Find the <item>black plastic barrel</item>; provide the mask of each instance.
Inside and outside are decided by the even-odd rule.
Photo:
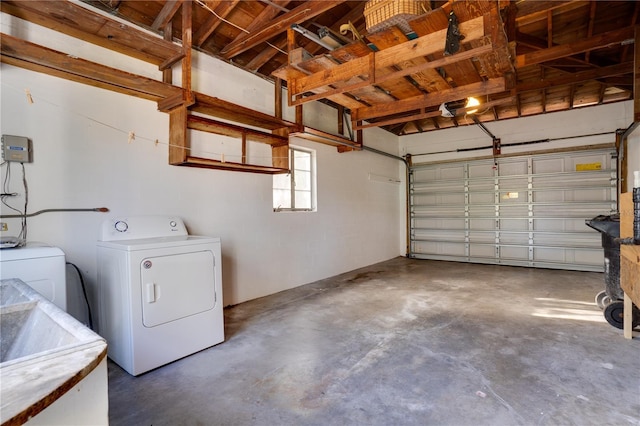
[[[620,286],[620,244],[619,240],[620,232],[620,222],[619,215],[609,215],[611,216],[600,215],[590,220],[586,220],[585,224],[601,233],[602,245],[604,252],[605,291],[612,301],[623,299],[624,294]]]

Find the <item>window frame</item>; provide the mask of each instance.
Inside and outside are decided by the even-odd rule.
[[[289,201],[293,207],[273,207],[273,199],[275,187],[275,175],[272,181],[272,207],[274,212],[313,212],[317,211],[317,177],[316,154],[315,150],[298,146],[290,145],[289,148],[289,173],[285,174],[289,177],[290,186]],[[295,207],[295,152],[302,152],[309,155],[310,165],[309,169],[310,177],[310,202],[311,206],[302,208]]]

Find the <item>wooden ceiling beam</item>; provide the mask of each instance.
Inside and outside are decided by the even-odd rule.
[[[622,28],[571,43],[554,46],[550,48],[515,56],[515,68],[520,68],[570,56],[586,52],[592,50],[603,48],[614,45],[617,45],[634,37],[633,32],[633,28]]]
[[[301,98],[300,102],[309,102],[330,95],[352,91],[359,88],[392,80],[419,73],[425,70],[431,70],[488,53],[492,50],[491,42],[488,38],[484,37],[483,18],[481,17],[464,23],[465,40],[479,40],[478,47],[435,60],[412,64],[400,70],[389,73],[385,68],[431,54],[440,51],[446,37],[446,31],[442,30],[415,40],[410,40],[377,52],[372,52],[366,56],[360,57],[310,75],[289,80],[290,96],[322,88],[326,89],[329,85],[348,80],[358,76],[368,76],[365,80],[345,84],[335,89],[328,89],[307,98]]]
[[[554,43],[553,42],[553,13],[550,9],[547,12],[547,46],[545,47],[549,48],[553,47]]]
[[[245,37],[249,34],[259,30],[269,24],[281,11],[278,6],[285,7],[291,0],[271,0],[257,17],[255,17],[251,23],[245,28],[246,32],[242,32],[231,41],[232,44]]]
[[[595,23],[597,1],[593,1],[595,2],[591,2],[589,20],[587,32],[587,37],[592,37]],[[591,51],[587,51],[586,53],[585,51],[585,60],[588,64],[590,61],[590,57]]]
[[[278,49],[286,50],[287,46],[287,37],[282,37],[275,41],[272,45],[274,46],[269,46],[263,50],[255,56],[246,64],[245,68],[251,71],[257,71],[274,57],[278,54],[281,53]]]
[[[562,7],[568,4],[577,1],[575,0],[553,0],[547,1],[538,0],[534,1],[521,1],[517,3],[517,9],[516,20],[522,20],[522,19],[538,13],[545,13],[552,10]]]
[[[39,72],[109,90],[150,100],[157,101],[171,97],[180,96],[183,92],[181,88],[145,77],[133,74],[75,57],[68,54],[51,49],[5,34],[0,34],[0,49],[2,62]]]
[[[2,0],[0,4],[1,11],[25,20],[108,49],[157,65],[164,63],[172,57],[177,63],[181,58],[182,50],[180,46],[149,33],[135,28],[88,9],[78,4],[68,1],[38,1],[34,0],[26,1]]]
[[[347,69],[352,75],[344,76],[337,71],[341,66],[310,75],[299,80],[294,80],[291,85],[291,92],[295,95],[315,89],[365,73],[369,74],[368,78],[359,82],[345,85],[335,89],[331,89],[301,100],[306,102],[334,94],[349,92],[358,88],[386,82],[430,69],[431,70],[477,56],[491,51],[491,45],[487,44],[465,52],[460,52],[453,56],[445,56],[430,62],[426,62],[396,71],[378,76],[379,70],[374,64],[378,62],[376,56],[373,52],[368,56],[356,59],[352,62],[346,62]],[[304,86],[307,81],[311,81],[308,88]]]
[[[324,0],[322,1],[308,1],[295,8],[289,12],[282,15],[279,18],[265,24],[260,28],[255,29],[251,34],[246,34],[240,39],[235,40],[223,48],[220,53],[223,58],[230,59],[268,40],[285,31],[293,24],[299,24],[312,18],[336,6],[345,2],[347,0]]]
[[[234,0],[230,1],[219,1],[216,7],[214,4],[210,5],[205,3],[206,7],[205,9],[209,15],[206,21],[198,29],[193,36],[193,45],[199,47],[203,44],[224,21],[220,18],[224,18],[233,10],[240,0]],[[212,11],[216,14],[210,12]]]
[[[401,117],[380,120],[373,122],[354,126],[354,130],[361,129],[393,125],[410,121],[430,119],[436,119],[434,123],[437,123],[437,117],[441,117],[441,112],[440,109],[426,112],[423,109],[421,112],[408,115]],[[480,108],[487,109],[495,108],[497,106],[511,103],[514,101],[514,97],[506,97],[483,103],[481,105],[467,108],[462,108],[456,111],[456,115],[463,115],[467,113],[471,110]]]
[[[160,12],[155,19],[151,27],[153,29],[157,31],[162,31],[166,26],[173,18],[177,12],[180,8],[183,0],[168,0],[165,4]]]
[[[484,81],[475,83],[450,89],[405,99],[390,103],[360,108],[352,111],[352,121],[366,120],[390,115],[399,114],[432,106],[434,106],[457,99],[462,99],[472,96],[483,96],[502,92],[508,89],[505,77],[500,77]]]
[[[599,68],[595,68],[588,70],[575,73],[568,73],[559,77],[551,78],[547,79],[543,78],[538,81],[529,83],[520,83],[515,86],[518,93],[535,90],[540,90],[572,84],[577,84],[592,80],[617,76],[627,74],[633,73],[633,62],[627,62],[622,64]]]

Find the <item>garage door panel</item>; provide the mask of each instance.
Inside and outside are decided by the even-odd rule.
[[[470,163],[463,165],[463,171],[465,166],[467,167],[469,178],[473,179],[477,181],[478,178],[491,178],[494,176],[493,163],[489,161],[479,161],[472,164]]]
[[[528,231],[528,219],[502,219],[500,222],[500,230],[507,231]]]
[[[527,174],[528,165],[526,160],[523,159],[519,160],[509,159],[501,162],[499,166],[499,176],[519,176]]]
[[[462,161],[458,163],[415,165],[410,169],[411,215],[412,237],[410,255],[416,257],[569,269],[588,270],[602,270],[603,256],[599,233],[585,226],[585,220],[601,214],[607,214],[616,208],[616,162],[614,149],[596,150],[522,156],[496,159],[496,166],[492,160]],[[435,194],[419,195],[430,191],[440,191]]]
[[[511,260],[527,261],[529,257],[529,253],[528,248],[524,247],[506,246],[501,246],[500,252],[501,258]]]
[[[561,172],[564,171],[565,165],[565,160],[562,158],[545,158],[543,159],[533,159],[532,164],[532,172],[535,174],[540,174]]]
[[[495,229],[495,221],[492,219],[471,219],[470,218],[469,223],[470,224],[469,229],[474,230],[491,230],[491,231]]]
[[[470,249],[470,258],[475,259],[482,258],[486,258],[490,259],[495,257],[495,250],[492,246],[488,245],[473,245]]]

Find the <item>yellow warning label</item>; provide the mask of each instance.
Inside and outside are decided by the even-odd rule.
[[[576,171],[585,171],[602,170],[602,164],[599,162],[595,163],[590,163],[576,164]]]

